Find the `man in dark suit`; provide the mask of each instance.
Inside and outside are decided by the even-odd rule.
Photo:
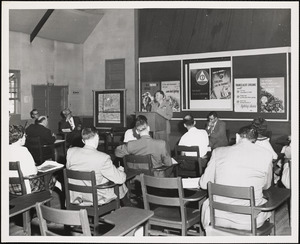
[[[67,108],[62,111],[62,115],[65,117],[60,121],[59,126],[59,132],[67,134],[66,135],[67,147],[72,146],[83,147],[84,145],[82,141],[81,133],[82,125],[80,118],[76,116],[72,116],[72,113],[69,108]]]
[[[39,137],[41,146],[46,145],[50,145],[54,143],[56,139],[56,138],[55,134],[51,132],[51,130],[47,128],[48,126],[48,120],[47,116],[40,116],[40,117],[36,119],[35,124],[32,124],[27,127],[25,131],[27,136],[25,145],[30,148],[31,143],[34,143],[29,139],[35,137]],[[43,147],[42,150],[44,158],[45,160],[49,155],[49,158],[52,157],[53,153],[52,149],[48,147]],[[57,160],[57,153],[58,152],[54,151],[54,157],[56,158],[51,158]],[[35,151],[31,151],[32,155],[33,153],[35,160],[36,158]],[[38,163],[43,163],[41,162],[40,162]]]
[[[36,118],[35,124],[31,124],[31,125],[27,127],[26,132],[27,137],[40,137],[40,141],[41,145],[47,145],[52,144],[55,142],[56,138],[55,134],[51,132],[51,130],[47,128],[48,124],[48,120],[47,116],[40,116],[37,120]]]
[[[226,124],[225,122],[220,120],[218,117],[217,113],[213,111],[214,112],[210,112],[208,116],[208,120],[209,122],[206,127],[206,130],[209,136],[209,146],[210,146],[212,150],[218,147],[227,146],[228,146],[228,140],[226,134]]]

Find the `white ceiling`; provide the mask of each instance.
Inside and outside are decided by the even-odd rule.
[[[84,43],[88,37],[102,18],[107,10],[99,9],[55,9],[36,36],[43,38],[71,43],[80,44]],[[12,10],[9,10],[9,30],[19,32],[25,33],[30,35],[46,12],[47,9],[16,9]]]

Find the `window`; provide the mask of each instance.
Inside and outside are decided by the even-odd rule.
[[[10,70],[9,73],[9,110],[10,114],[14,114],[17,113],[17,107],[19,103],[20,99],[20,71],[14,70]]]
[[[125,88],[125,59],[113,59],[111,60],[106,60],[105,62],[106,76],[105,85],[105,89],[121,89]]]

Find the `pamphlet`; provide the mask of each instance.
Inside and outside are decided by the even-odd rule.
[[[41,172],[45,172],[60,168],[64,167],[64,165],[62,164],[60,164],[55,161],[45,161],[44,163],[37,167],[38,171]]]
[[[197,178],[182,178],[182,182],[183,188],[189,188],[191,189],[195,188],[199,188],[199,183],[200,177],[195,177]]]

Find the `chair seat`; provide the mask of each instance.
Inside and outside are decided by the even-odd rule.
[[[218,235],[222,236],[240,235],[244,236],[245,235],[249,235],[249,236],[253,235],[251,231],[243,230],[241,230],[230,228],[216,227],[215,229],[210,226],[206,228],[206,235],[213,236],[218,236]],[[270,234],[274,226],[275,225],[269,222],[270,221],[265,221],[263,225],[261,227],[257,228],[257,234],[255,235],[261,236]]]
[[[180,213],[180,209],[177,207],[159,207],[153,210],[155,215],[150,219],[150,222],[155,221],[163,222],[172,224],[170,223],[182,224],[181,214]],[[186,208],[187,216],[187,225],[189,226],[193,226],[191,225],[195,224],[195,219],[197,223],[198,222],[200,221],[199,216],[199,209],[190,208]]]

